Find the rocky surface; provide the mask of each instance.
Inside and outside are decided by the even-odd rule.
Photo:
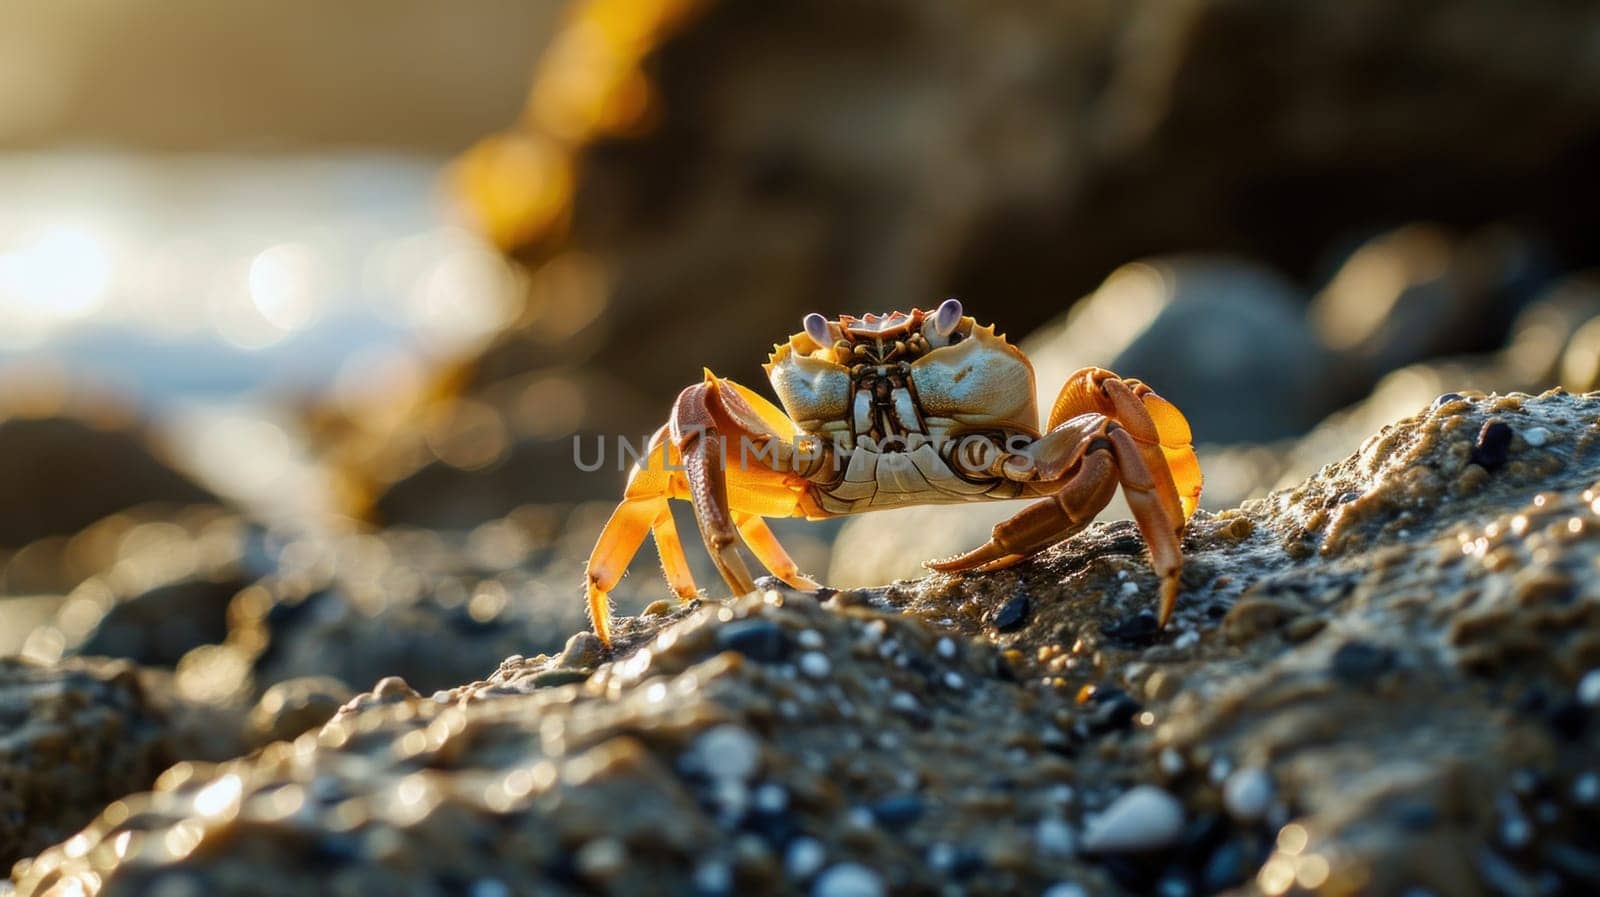
[[[0,782],[0,860],[9,863],[66,839],[120,796],[149,788],[161,771],[178,760],[201,758],[217,760],[238,754],[242,748],[237,721],[211,708],[173,700],[169,683],[126,662],[74,660],[48,667],[16,658],[0,658]]]
[[[1595,590],[1600,395],[1451,396],[1371,436],[1357,452],[1292,488],[1220,513],[1200,512],[1189,532],[1181,609],[1165,632],[1153,627],[1154,581],[1131,523],[1101,525],[1013,569],[841,592],[769,591],[723,604],[659,605],[620,621],[614,654],[580,633],[558,653],[508,658],[486,679],[425,696],[393,678],[351,701],[323,728],[223,765],[179,764],[148,794],[124,798],[78,836],[16,867],[18,892],[299,894],[308,889],[370,893],[802,893],[825,896],[933,893],[1243,893],[1396,894],[1582,893],[1599,865],[1600,731],[1600,596]]]

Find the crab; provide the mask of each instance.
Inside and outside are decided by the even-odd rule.
[[[1036,408],[1034,371],[1028,358],[1003,336],[965,315],[959,300],[948,299],[935,309],[830,319],[809,313],[800,331],[776,346],[764,368],[783,409],[743,386],[705,370],[703,381],[684,389],[631,472],[622,501],[606,523],[587,563],[587,598],[594,630],[609,646],[611,616],[608,596],[646,539],[653,536],[667,583],[683,601],[699,597],[669,505],[671,499],[689,500],[710,557],[735,595],[757,588],[739,548],[741,544],[778,579],[798,590],[821,588],[798,568],[764,521],[780,517],[826,518],[911,505],[1040,498],[995,526],[987,543],[958,556],[925,563],[939,573],[1008,568],[1083,530],[1109,502],[1120,483],[1160,580],[1159,623],[1164,627],[1177,602],[1184,530],[1199,501],[1202,478],[1188,423],[1180,411],[1141,382],[1090,366],[1073,374],[1062,388],[1041,428]]]

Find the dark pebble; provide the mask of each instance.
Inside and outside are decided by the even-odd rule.
[[[1471,455],[1471,462],[1477,464],[1487,470],[1493,472],[1503,466],[1508,460],[1513,431],[1510,426],[1499,420],[1488,420],[1481,429]]]
[[[1514,702],[1513,707],[1519,714],[1527,716],[1538,716],[1544,714],[1550,704],[1550,697],[1542,687],[1534,685],[1522,693]]]
[[[1552,729],[1559,735],[1567,740],[1576,741],[1583,737],[1588,728],[1590,720],[1590,709],[1575,698],[1568,698],[1555,706],[1550,712],[1547,718]]]
[[[1337,504],[1342,505],[1351,503],[1359,500],[1363,494],[1359,492],[1352,491],[1344,493],[1338,497]]]
[[[1436,410],[1451,402],[1460,400],[1463,398],[1460,394],[1454,393],[1446,393],[1437,397],[1432,404],[1432,409]]]
[[[749,619],[732,622],[718,629],[716,638],[720,649],[737,651],[755,661],[763,663],[775,663],[784,660],[789,655],[790,645],[788,636],[782,627],[770,621],[761,619]]]
[[[1103,627],[1100,631],[1117,647],[1128,649],[1147,647],[1154,643],[1161,632],[1156,615],[1149,611],[1142,611],[1137,614]]]
[[[1246,850],[1236,841],[1227,841],[1220,845],[1208,858],[1201,873],[1201,883],[1205,893],[1217,893],[1234,887],[1243,883],[1250,874],[1246,864]]]
[[[914,795],[900,795],[877,802],[869,807],[870,812],[878,823],[886,828],[893,830],[902,829],[916,822],[922,815],[925,809],[925,805],[921,798]]]
[[[985,861],[981,852],[973,848],[967,847],[956,847],[950,857],[948,864],[942,871],[948,876],[957,880],[964,880],[970,878],[983,870],[985,866]]]
[[[1025,592],[1019,590],[1016,594],[1005,603],[993,616],[992,625],[997,631],[1006,632],[1019,628],[1027,619],[1030,608],[1029,598]]]
[[[1150,891],[1158,873],[1164,871],[1160,864],[1153,863],[1126,856],[1110,855],[1096,858],[1099,863],[1123,889],[1137,893],[1145,893]]]
[[[1345,683],[1353,685],[1366,684],[1380,677],[1395,666],[1396,657],[1393,651],[1384,647],[1361,641],[1351,641],[1339,647],[1331,659],[1330,668],[1333,675]]]
[[[1094,711],[1089,715],[1089,726],[1092,732],[1099,734],[1126,729],[1142,709],[1141,705],[1118,688],[1108,687],[1096,691]]]

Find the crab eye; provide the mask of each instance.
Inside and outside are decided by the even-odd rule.
[[[951,298],[944,301],[935,312],[933,323],[933,328],[939,336],[947,338],[954,330],[962,317],[963,309],[961,303],[956,298]]]
[[[825,348],[832,345],[833,339],[826,318],[817,313],[809,313],[803,320],[803,328],[808,337],[819,347]]]

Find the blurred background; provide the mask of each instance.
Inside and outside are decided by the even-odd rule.
[[[1046,405],[1071,370],[1096,363],[1148,381],[1190,415],[1208,477],[1205,506],[1222,509],[1299,479],[1447,391],[1594,389],[1600,370],[1600,8],[1572,3],[1177,0],[1005,2],[666,0],[160,2],[11,0],[0,9],[0,507],[0,647],[46,661],[77,653],[113,654],[172,669],[191,696],[244,700],[291,676],[326,675],[360,689],[393,672],[424,689],[481,677],[502,655],[555,649],[581,624],[580,567],[625,475],[575,471],[572,439],[647,435],[703,365],[764,391],[760,365],[803,316],[931,306],[951,294],[1028,349]],[[922,559],[971,547],[1010,506],[907,511],[824,525],[792,523],[779,530],[803,565],[838,586],[916,575]],[[665,595],[648,549],[616,595],[626,611]],[[692,551],[712,595],[721,586]]]

